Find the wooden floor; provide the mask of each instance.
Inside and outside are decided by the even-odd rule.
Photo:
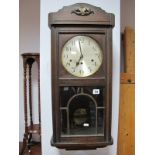
[[[33,146],[30,153],[29,153],[27,149],[24,154],[25,155],[41,155],[41,145],[36,145],[34,146]],[[22,143],[20,141],[19,146],[19,152],[22,148]]]

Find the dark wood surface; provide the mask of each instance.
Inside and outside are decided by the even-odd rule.
[[[98,147],[104,147],[113,143],[111,135],[111,126],[112,104],[112,29],[114,26],[114,15],[106,12],[100,8],[88,4],[80,3],[74,5],[68,6],[63,8],[57,12],[51,13],[49,15],[49,26],[51,30],[51,61],[52,75],[51,79],[52,83],[52,104],[53,126],[53,137],[50,144],[59,148],[74,149],[94,149]],[[95,86],[104,86],[106,90],[105,99],[105,110],[104,117],[105,115],[104,132],[104,136],[87,136],[89,135],[73,137],[72,135],[66,137],[61,137],[60,100],[60,86]],[[100,69],[96,73],[91,76],[83,78],[78,78],[74,76],[69,74],[64,68],[61,63],[61,56],[62,48],[66,42],[68,40],[77,35],[83,35],[91,37],[99,43],[103,51],[104,59],[103,63]]]
[[[31,152],[28,151],[28,148],[23,155],[41,155],[42,154],[41,151],[41,144],[37,144],[39,145],[36,145],[31,148]],[[21,142],[19,142],[19,152],[21,152],[23,145],[23,143]]]
[[[70,6],[65,6],[57,12],[51,13],[49,15],[49,26],[54,25],[62,25],[62,26],[66,24],[67,25],[75,24],[78,25],[93,25],[110,26],[114,26],[114,14],[108,13],[103,10],[99,7],[94,6],[89,4],[83,3],[78,3]],[[74,10],[80,10],[82,8],[89,8],[89,9],[94,12],[89,14],[83,15],[78,15],[74,13],[73,14]]]
[[[39,124],[34,124],[29,126],[28,127],[28,132],[31,133],[36,134],[40,134],[41,131],[40,126]]]

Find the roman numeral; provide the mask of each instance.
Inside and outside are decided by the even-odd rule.
[[[70,64],[70,63],[67,62],[66,65],[66,67],[71,65]]]
[[[94,46],[92,47],[94,51],[97,51],[95,47]]]
[[[71,71],[74,73],[75,72],[75,68],[73,67],[70,68],[74,71]]]
[[[69,47],[66,47],[66,51],[69,51]]]
[[[96,66],[97,64],[95,61],[94,65]]]
[[[82,74],[84,73],[83,70],[80,70],[79,73]]]
[[[72,41],[72,46],[75,46],[75,40]]]
[[[92,70],[89,66],[88,68],[91,73]]]
[[[84,38],[80,38],[80,42],[83,43],[84,43]]]

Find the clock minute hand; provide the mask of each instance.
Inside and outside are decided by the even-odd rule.
[[[79,45],[81,56],[79,57],[83,58],[83,54],[82,53],[80,41],[79,40]]]
[[[79,40],[79,44],[80,54],[81,54],[79,59],[76,63],[76,68],[78,66],[80,61],[83,57],[83,54],[82,53],[80,41]]]

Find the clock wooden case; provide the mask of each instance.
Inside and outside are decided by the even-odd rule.
[[[112,98],[112,29],[114,26],[114,15],[106,12],[100,8],[95,6],[83,3],[78,3],[73,5],[64,7],[57,12],[49,13],[49,26],[51,30],[51,62],[52,74],[51,78],[52,82],[52,105],[53,127],[53,136],[50,144],[59,148],[64,148],[69,150],[78,149],[95,149],[100,147],[104,147],[113,143],[111,135]]]

